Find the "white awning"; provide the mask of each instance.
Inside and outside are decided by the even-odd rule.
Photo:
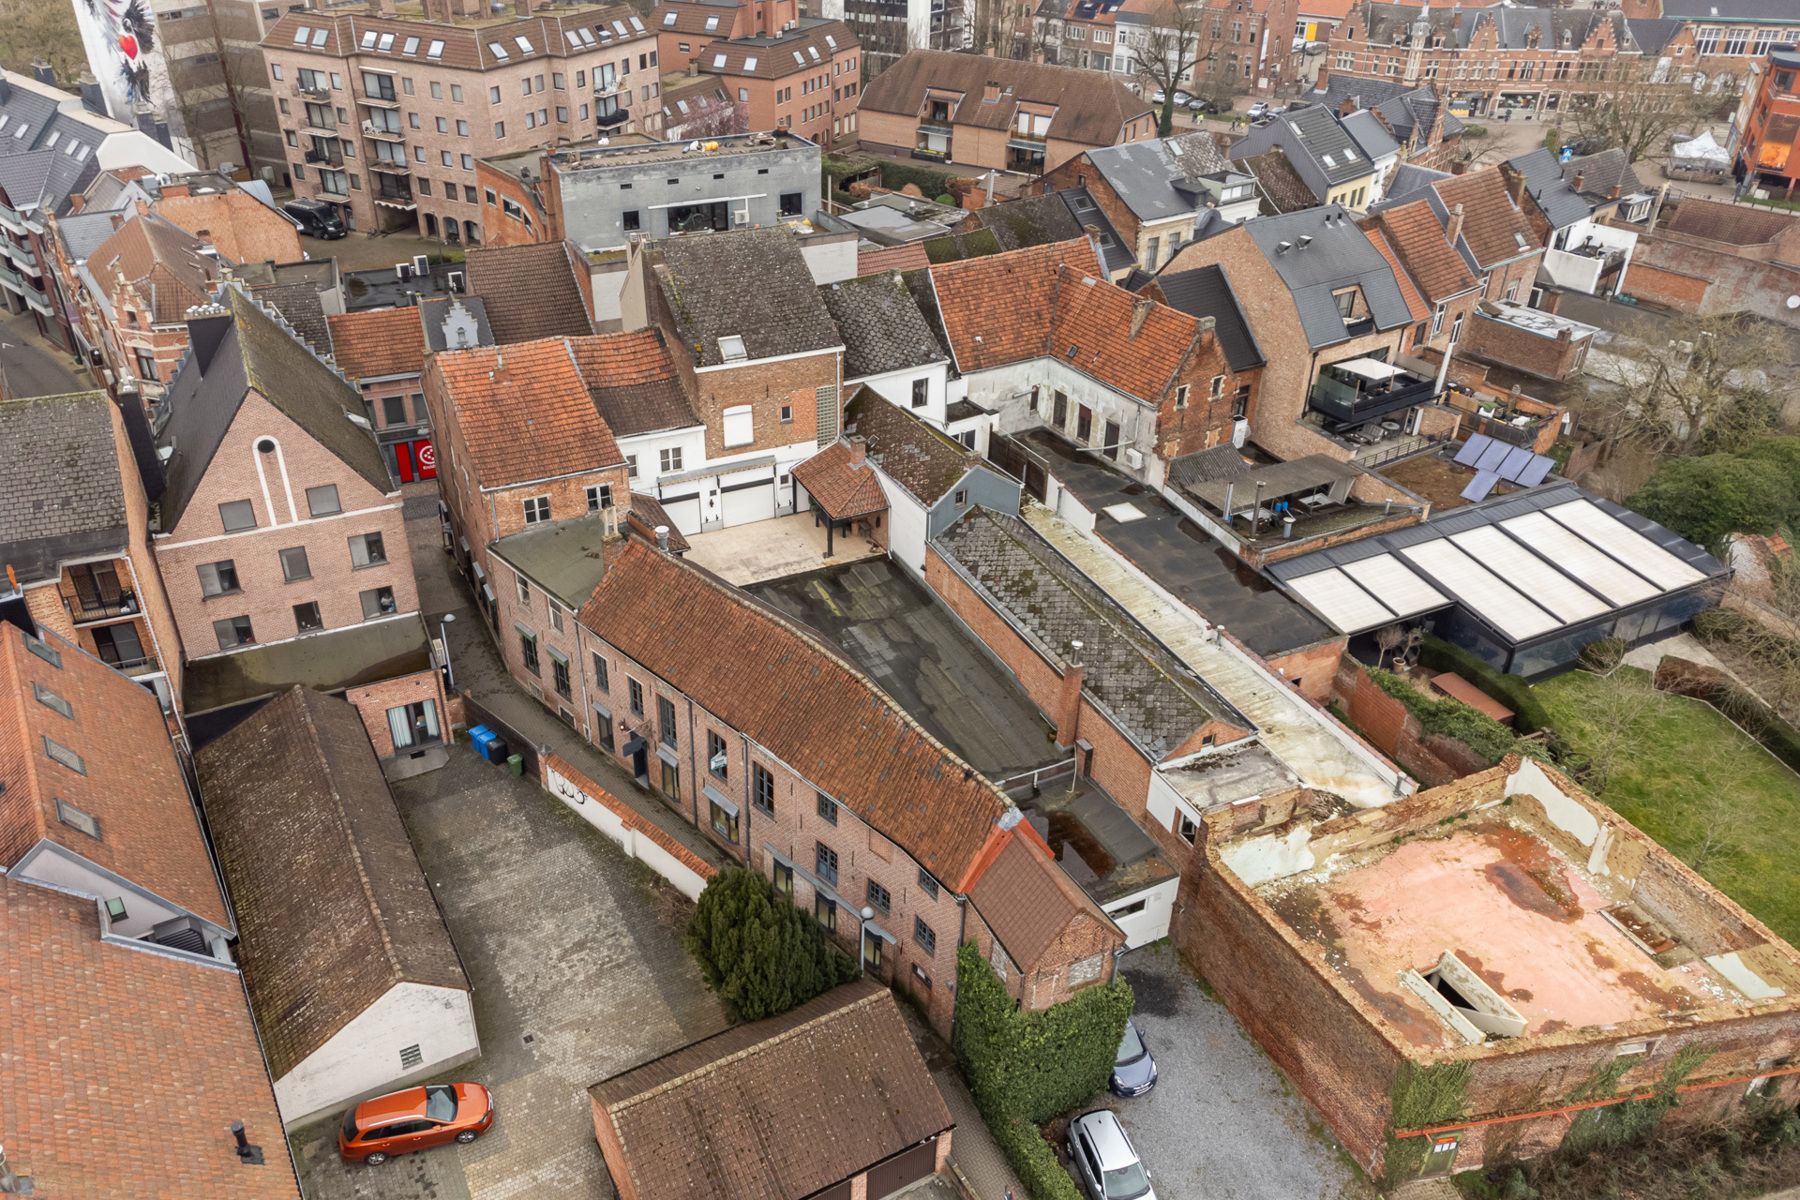
[[[1373,381],[1384,381],[1402,373],[1398,368],[1379,360],[1367,357],[1362,357],[1341,362],[1328,364],[1332,368]]]

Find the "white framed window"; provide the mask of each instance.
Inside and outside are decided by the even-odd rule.
[[[659,453],[660,461],[660,472],[665,473],[680,472],[683,468],[683,453],[680,447],[662,448]],[[727,434],[727,445],[732,444]]]
[[[723,413],[723,444],[727,448],[751,444],[755,440],[753,410],[752,406],[744,405],[725,409]]]
[[[525,499],[523,503],[524,521],[528,525],[550,520],[550,500],[548,496],[538,496]]]

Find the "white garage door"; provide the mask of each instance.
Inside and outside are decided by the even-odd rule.
[[[722,492],[723,521],[726,526],[730,526],[769,519],[775,516],[775,488],[773,479],[765,479],[754,483],[738,485]]]
[[[691,493],[684,496],[674,497],[662,497],[661,503],[680,532],[684,535],[696,534],[700,529],[700,500],[697,493]]]

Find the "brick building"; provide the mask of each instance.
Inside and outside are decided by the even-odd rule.
[[[855,138],[858,127],[857,111],[862,84],[861,46],[853,30],[841,20],[802,16],[764,33],[726,38],[701,34],[680,36],[669,33],[693,22],[694,9],[706,13],[701,23],[717,20],[720,8],[703,3],[681,3],[659,6],[654,17],[663,46],[674,40],[675,58],[665,57],[664,88],[676,88],[695,76],[712,76],[738,109],[734,127],[750,131],[787,130],[825,147],[842,138]]]
[[[202,253],[200,241],[172,224],[147,213],[122,219],[116,233],[100,245],[79,269],[80,295],[86,337],[97,348],[121,389],[136,391],[150,410],[155,411],[188,345],[186,314],[190,308],[209,303],[219,277],[219,263]]]
[[[1148,103],[1120,81],[1083,69],[929,50],[913,50],[871,82],[862,97],[859,118],[862,142],[876,152],[916,157],[976,170],[999,170],[1036,175],[1051,171],[1084,150],[1154,137],[1157,123]]]
[[[6,1166],[46,1196],[113,1196],[141,1191],[147,1179],[182,1181],[197,1192],[262,1200],[298,1200],[300,1193],[230,941],[236,933],[186,778],[159,705],[131,680],[60,635],[0,621],[0,786],[7,800],[0,817],[0,917],[11,944],[0,977],[10,1016],[0,1026],[0,1100],[7,1113]],[[240,1160],[230,1130],[235,1120],[262,1153],[253,1161]],[[105,1130],[106,1152],[95,1151],[96,1130]]]
[[[130,447],[121,411],[100,392],[0,400],[0,474],[6,481],[0,512],[0,591],[20,589],[31,619],[154,692],[166,710],[180,704],[183,646],[150,546],[149,501]]]
[[[653,24],[657,34],[661,61],[668,72],[682,71],[699,56],[700,49],[714,41],[769,36],[780,32],[802,15],[795,0],[736,0],[732,2],[710,3],[705,0],[666,0],[655,8]]]
[[[415,745],[390,743],[386,712],[394,706],[430,702],[441,715],[444,702],[419,608],[399,496],[366,425],[360,394],[293,332],[234,285],[224,291],[221,305],[195,314],[190,333],[194,348],[169,389],[169,414],[156,433],[164,477],[153,547],[189,663],[183,690],[189,713],[226,713],[300,682],[333,693],[348,688],[384,757]]]
[[[661,124],[656,36],[627,5],[543,6],[527,0],[494,14],[478,0],[429,0],[402,16],[394,0],[373,0],[366,11],[311,8],[285,13],[261,42],[297,195],[336,204],[356,230],[411,230],[452,243],[482,241],[476,161],[524,147],[544,146],[610,132],[654,131]]]
[[[1232,0],[1198,6],[1186,16],[1185,37],[1191,47],[1188,56],[1198,60],[1177,79],[1177,85],[1197,95],[1219,98],[1245,93],[1267,95],[1283,88],[1296,74],[1296,57],[1289,52],[1298,0]],[[1128,80],[1134,77],[1141,55],[1150,50],[1153,40],[1167,47],[1179,36],[1175,5],[1166,0],[1107,0],[1087,4],[1074,0],[1051,0],[1038,5],[1030,25],[1031,42],[1042,61],[1113,73]]]
[[[1385,208],[1364,225],[1365,232],[1395,267],[1396,279],[1409,282],[1421,301],[1425,312],[1406,340],[1406,348],[1415,353],[1429,346],[1452,356],[1482,296],[1481,281],[1457,249],[1429,203],[1422,198],[1409,200]]]
[[[1793,995],[1800,955],[1658,845],[1547,766],[1512,756],[1496,767],[1379,808],[1340,817],[1308,810],[1302,796],[1208,813],[1203,830],[1204,869],[1185,876],[1175,941],[1366,1170],[1396,1180],[1545,1153],[1676,1070],[1684,1093],[1670,1120],[1725,1118],[1752,1096],[1792,1103],[1800,1007]],[[1418,1074],[1442,1064],[1466,1064],[1467,1079],[1422,1122],[1400,1127],[1394,1108]]]
[[[1793,147],[1800,134],[1800,51],[1788,48],[1771,51],[1757,78],[1754,94],[1746,100],[1734,173],[1758,186],[1779,192],[1791,200],[1796,184],[1800,182],[1800,159],[1792,155]]]

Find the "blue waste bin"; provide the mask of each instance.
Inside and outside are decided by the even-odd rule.
[[[498,736],[490,728],[484,725],[478,725],[471,728],[468,732],[471,745],[475,752],[486,760],[489,756],[489,744]]]

